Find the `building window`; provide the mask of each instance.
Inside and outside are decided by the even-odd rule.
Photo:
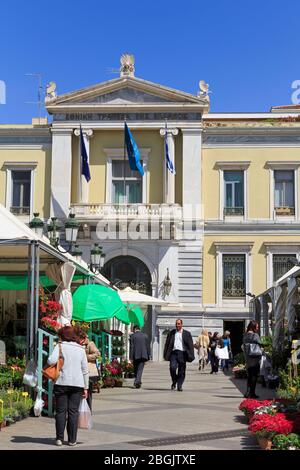
[[[274,195],[275,207],[275,211],[276,215],[295,215],[295,198],[294,191],[295,193],[294,184],[294,170],[274,170],[275,193]]]
[[[224,170],[224,188],[225,192],[224,197],[225,202],[224,207],[224,216],[233,215],[244,215],[244,171],[238,170]]]
[[[124,163],[123,161],[119,160],[113,160],[112,163],[112,202],[116,204],[120,204],[125,203],[127,204],[142,203],[142,177],[139,172],[135,171],[131,171],[128,162]],[[124,166],[125,168],[125,185],[124,182]]]
[[[223,264],[223,298],[238,298],[245,297],[246,282],[245,267],[245,254],[223,254],[222,258]]]
[[[18,215],[30,215],[31,186],[31,170],[11,170],[11,202],[10,209],[13,214]]]
[[[288,271],[293,267],[293,263],[291,263],[290,258],[296,258],[296,254],[273,254],[273,282],[277,281],[279,279]]]

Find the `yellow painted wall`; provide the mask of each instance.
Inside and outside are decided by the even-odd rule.
[[[202,196],[204,205],[205,219],[219,219],[220,190],[219,171],[215,166],[217,161],[251,161],[250,165],[247,171],[248,179],[248,216],[255,219],[270,218],[270,178],[269,169],[265,167],[267,161],[300,161],[300,154],[298,148],[241,148],[211,148],[203,149],[203,191]],[[299,188],[300,176],[298,171],[298,186]],[[298,205],[300,198],[298,193]]]
[[[257,295],[267,289],[267,265],[266,250],[263,242],[273,242],[280,243],[284,246],[285,242],[295,243],[295,245],[300,244],[300,234],[298,237],[294,234],[290,236],[284,235],[277,236],[267,235],[249,235],[246,234],[242,236],[234,235],[205,235],[204,239],[203,266],[203,304],[216,304],[216,278],[217,274],[216,269],[216,252],[214,242],[253,242],[254,244],[251,252],[252,264],[252,292]]]
[[[91,180],[89,184],[89,203],[104,203],[106,195],[106,165],[107,155],[103,149],[114,148],[118,148],[122,149],[119,156],[123,159],[124,135],[123,131],[99,131],[95,130],[92,138],[90,141],[90,162]],[[154,204],[163,202],[163,175],[164,153],[164,141],[158,131],[136,130],[133,135],[139,148],[150,148],[148,163],[148,179],[147,183],[148,191],[148,202]],[[181,204],[182,200],[182,138],[179,134],[175,139],[176,157],[176,202]],[[78,152],[78,139],[73,136],[72,149],[73,154],[72,173],[72,190],[71,192],[72,202],[76,202],[77,194]]]
[[[43,149],[0,149],[0,203],[6,206],[6,169],[5,162],[25,162],[37,162],[34,179],[34,203],[33,212],[39,212],[41,217],[49,218],[50,214],[51,173],[51,147]]]

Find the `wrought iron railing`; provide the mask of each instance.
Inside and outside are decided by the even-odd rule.
[[[11,206],[10,211],[12,213],[15,215],[30,215],[30,207],[26,206]]]
[[[275,213],[276,215],[287,216],[291,215],[291,216],[295,215],[295,207],[287,206],[277,206],[279,207],[275,207]]]
[[[224,216],[229,216],[233,215],[234,216],[239,216],[244,215],[244,207],[224,207]]]

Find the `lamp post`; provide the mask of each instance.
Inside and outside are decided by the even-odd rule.
[[[164,294],[165,296],[169,296],[171,292],[172,283],[169,276],[169,270],[167,267],[167,273],[164,279],[163,284],[163,288]]]
[[[89,267],[92,272],[96,274],[99,274],[104,265],[104,261],[105,255],[102,251],[102,247],[100,247],[98,243],[95,243],[94,246],[95,247],[91,249],[91,254],[90,265]]]
[[[51,221],[47,226],[48,237],[52,246],[56,248],[59,246],[60,235],[61,227],[59,223],[58,222],[56,217],[52,217],[51,220]]]

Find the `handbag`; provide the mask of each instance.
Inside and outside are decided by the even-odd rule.
[[[92,378],[100,378],[99,370],[98,369],[96,363],[90,362],[88,362],[89,377]]]
[[[61,344],[59,341],[59,357],[57,363],[49,366],[45,366],[42,370],[42,372],[43,376],[53,381],[54,382],[58,379],[62,368],[64,363],[64,359],[62,353]]]
[[[245,346],[245,353],[250,357],[261,357],[262,355],[262,350],[259,344],[257,343],[246,343]]]

